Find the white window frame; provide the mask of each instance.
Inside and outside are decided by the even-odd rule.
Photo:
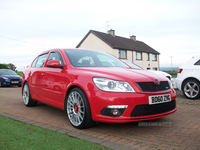
[[[147,53],[146,57],[147,55],[147,61],[151,60],[149,58],[149,53]]]
[[[142,60],[142,52],[136,52],[136,60]]]
[[[122,59],[127,59],[127,51],[125,50],[119,50],[119,58]]]
[[[157,61],[157,54],[152,54],[152,61]]]

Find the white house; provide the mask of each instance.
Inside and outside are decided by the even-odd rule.
[[[86,35],[76,47],[77,48],[81,48],[98,50],[106,52],[111,54],[119,58],[119,59],[129,61],[134,63],[147,70],[159,70],[159,56],[161,54],[143,42],[141,41],[136,40],[136,36],[131,36],[130,38],[126,38],[118,36],[115,35],[115,30],[109,30],[108,33],[99,32],[99,31],[90,30]]]

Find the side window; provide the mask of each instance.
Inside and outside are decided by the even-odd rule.
[[[199,60],[193,65],[200,65],[200,60]]]
[[[38,68],[43,67],[47,56],[47,53],[39,56],[38,57],[37,62],[35,66],[36,67]]]
[[[58,52],[52,51],[54,52],[51,52],[49,56],[48,61],[51,60],[58,60],[63,67],[64,65],[64,64],[61,56],[59,52]]]
[[[38,59],[38,56],[33,62],[31,66],[31,67],[35,67],[36,63]]]

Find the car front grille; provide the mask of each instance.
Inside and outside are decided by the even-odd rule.
[[[172,100],[172,101],[164,103],[158,104],[148,105],[150,104],[144,105],[137,105],[133,110],[131,114],[131,117],[135,117],[144,116],[153,115],[167,112],[172,110],[175,109],[176,105],[175,107],[175,100]]]
[[[10,81],[20,81],[20,79],[10,79]]]
[[[168,81],[161,81],[159,85],[157,85],[153,82],[136,82],[136,83],[140,88],[143,92],[156,92],[169,90],[170,88]]]

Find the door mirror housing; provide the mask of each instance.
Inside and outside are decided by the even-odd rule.
[[[63,67],[58,60],[50,60],[48,61],[46,66],[48,67],[55,68],[63,68]]]

